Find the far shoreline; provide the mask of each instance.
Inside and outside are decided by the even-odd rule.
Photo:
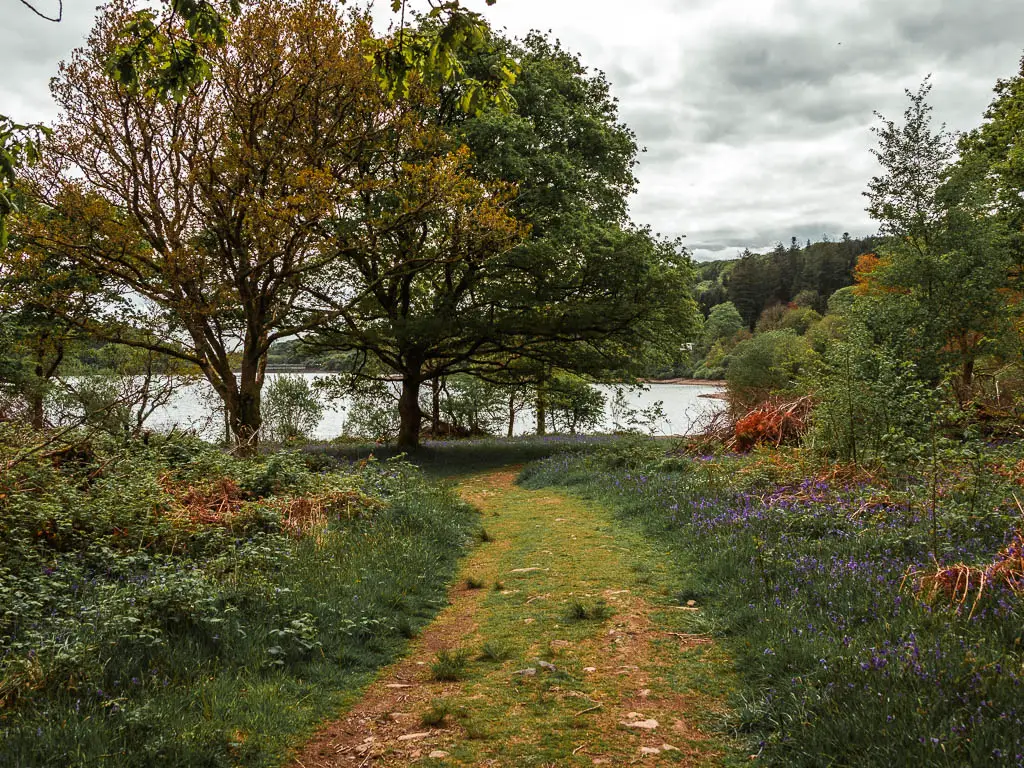
[[[673,378],[671,379],[640,379],[641,383],[648,384],[660,384],[690,386],[703,386],[723,388],[727,386],[727,382],[723,380],[709,380],[686,378]]]
[[[724,380],[710,380],[687,378],[655,379],[644,378],[637,380],[643,384],[659,384],[685,386],[701,386],[721,388],[725,388],[728,383]],[[277,374],[332,375],[336,375],[341,372],[324,369],[297,366],[293,367],[268,365],[264,373]]]

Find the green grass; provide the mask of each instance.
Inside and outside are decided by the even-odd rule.
[[[44,461],[0,478],[0,766],[273,766],[325,716],[353,699],[380,666],[392,660],[444,604],[461,553],[471,546],[478,516],[449,491],[427,483],[413,467],[383,463],[340,475],[312,473],[294,456],[241,463],[200,445],[105,447],[90,466],[56,469]],[[244,516],[230,526],[172,523],[166,477],[183,488],[229,476],[253,499]],[[298,539],[283,532],[279,515],[258,494],[316,494],[332,488],[346,490],[359,504],[344,503],[327,528]]]
[[[465,708],[454,705],[452,701],[448,699],[436,699],[431,704],[429,708],[421,715],[420,722],[425,726],[431,728],[437,728],[442,727],[447,724],[449,717],[456,719],[465,718],[467,714]]]
[[[687,469],[660,470],[658,457],[625,456],[621,448],[584,457],[557,457],[526,469],[523,483],[530,488],[564,488],[616,511],[623,525],[644,531],[670,563],[673,584],[667,593],[684,635],[717,638],[733,656],[740,682],[722,726],[745,741],[760,764],[786,766],[846,765],[879,768],[896,765],[947,766],[1021,764],[1024,745],[1019,699],[1024,682],[1024,613],[1018,594],[991,581],[979,599],[977,585],[964,602],[917,593],[915,571],[936,573],[935,558],[947,567],[961,561],[983,568],[994,562],[1020,525],[1016,468],[1024,445],[994,448],[983,446],[985,462],[946,460],[934,498],[928,473],[905,472],[891,480],[860,475],[844,480],[850,470],[815,463],[799,452],[764,451],[751,456],[690,461]],[[664,583],[651,559],[637,558],[633,583]],[[693,684],[693,670],[665,669],[665,680],[674,684],[682,673]],[[931,499],[939,499],[933,523]]]
[[[728,738],[716,732],[722,720],[722,700],[732,680],[727,658],[712,644],[686,648],[670,639],[689,630],[689,616],[670,609],[679,584],[668,568],[664,551],[629,526],[621,526],[601,507],[548,491],[530,491],[507,485],[507,473],[469,477],[460,484],[464,496],[480,506],[497,542],[474,550],[463,572],[504,584],[505,590],[489,590],[473,610],[475,656],[456,688],[448,690],[450,702],[470,712],[442,747],[455,765],[479,765],[493,759],[521,767],[590,765],[601,756],[618,766],[636,761],[644,737],[618,724],[637,708],[665,724],[657,737],[695,755],[694,764],[713,766],[746,764]],[[675,718],[704,729],[708,738],[692,739],[671,730]],[[635,589],[630,563],[645,562],[652,582]],[[640,690],[646,688],[643,703],[636,701]],[[570,618],[579,605],[580,621]]]
[[[590,451],[596,446],[606,443],[610,438],[603,436],[526,436],[511,439],[495,438],[483,438],[443,441],[425,441],[419,450],[407,458],[431,477],[445,478],[527,463],[555,455]],[[347,462],[363,460],[372,457],[382,461],[402,454],[394,447],[372,443],[354,444],[341,444],[321,443],[307,445],[303,450],[314,455],[323,455]]]
[[[480,652],[478,656],[478,660],[494,663],[502,663],[512,657],[512,649],[508,643],[497,641],[488,641],[483,643]]]
[[[482,527],[478,530],[477,537],[480,542],[484,544],[491,543],[495,540],[490,532],[486,528]]]
[[[610,607],[603,601],[589,602],[578,600],[571,600],[566,611],[565,618],[567,622],[590,621],[594,621],[598,622],[607,620],[612,614]]]
[[[469,657],[469,652],[464,649],[449,650],[445,649],[439,652],[430,666],[431,674],[434,680],[441,682],[453,682],[461,680],[466,676]]]

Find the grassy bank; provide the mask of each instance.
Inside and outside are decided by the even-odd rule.
[[[357,462],[372,456],[381,460],[399,457],[407,459],[432,477],[448,477],[510,466],[548,458],[552,456],[584,453],[615,440],[611,435],[550,435],[546,436],[528,436],[512,438],[480,438],[448,441],[426,440],[415,454],[407,457],[395,447],[382,444],[350,442],[315,443],[304,447],[307,454],[327,456],[340,461]]]
[[[426,482],[416,468],[396,462],[316,469],[296,455],[283,454],[249,462],[234,460],[199,443],[174,442],[159,446],[92,446],[73,455],[24,462],[2,476],[0,494],[0,765],[9,766],[252,766],[277,764],[296,738],[345,701],[440,609],[456,564],[478,525],[476,513],[450,493]]]
[[[728,726],[747,740],[764,763],[784,766],[1024,765],[1024,731],[1021,727],[1022,611],[1015,592],[1020,586],[1019,527],[1019,447],[991,448],[983,459],[945,464],[937,477],[905,475],[898,483],[847,468],[812,465],[797,453],[765,452],[746,457],[665,458],[656,447],[623,443],[588,457],[556,457],[528,468],[523,481],[530,487],[562,486],[609,503],[669,548],[685,581],[679,600],[694,600],[703,609],[693,614],[691,631],[714,633],[733,654],[743,685]]]

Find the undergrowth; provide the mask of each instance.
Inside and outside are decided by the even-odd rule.
[[[451,650],[443,649],[436,656],[430,667],[433,679],[440,682],[454,682],[463,679],[467,673],[467,667],[470,655],[468,651],[464,649]]]
[[[622,517],[641,525],[675,560],[684,582],[676,598],[691,609],[691,632],[716,635],[732,654],[743,684],[724,726],[745,739],[761,763],[780,766],[1023,765],[1024,753],[1021,699],[1024,625],[1021,607],[1020,541],[1020,446],[975,446],[943,462],[941,473],[905,468],[898,476],[817,462],[799,450],[758,450],[748,456],[664,457],[664,445],[622,442],[588,456],[558,456],[528,467],[520,481],[530,487],[561,486],[608,504]]]
[[[249,461],[234,459],[197,441],[177,440],[150,445],[91,444],[70,453],[23,460],[0,477],[0,766],[258,766],[279,764],[289,748],[393,656],[441,607],[460,552],[473,543],[477,516],[453,494],[425,482],[417,469],[401,462],[369,462],[338,469],[336,462],[284,453]]]
[[[552,435],[516,437],[512,439],[498,438],[482,438],[458,440],[425,440],[418,451],[406,458],[431,476],[449,477],[530,462],[556,455],[583,453],[614,440],[610,436]],[[393,446],[370,443],[320,443],[306,446],[304,450],[311,455],[328,456],[350,462],[362,460],[372,456],[382,459],[405,455]]]

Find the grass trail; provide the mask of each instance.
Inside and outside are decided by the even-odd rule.
[[[547,766],[657,764],[703,766],[736,765],[743,761],[733,746],[712,732],[721,715],[730,678],[728,658],[713,642],[691,631],[700,606],[679,604],[667,555],[639,533],[615,521],[598,505],[546,490],[528,491],[515,486],[516,471],[508,469],[469,477],[460,483],[461,494],[482,511],[488,538],[465,560],[449,607],[416,640],[406,658],[386,669],[348,713],[322,730],[300,753],[293,764],[302,768],[337,766]]]

